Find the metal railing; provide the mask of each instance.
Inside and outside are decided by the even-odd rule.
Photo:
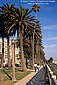
[[[49,79],[50,85],[57,85],[57,83],[56,74],[55,76],[47,64],[47,71]]]

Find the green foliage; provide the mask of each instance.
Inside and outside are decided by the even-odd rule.
[[[54,73],[54,76],[55,74],[57,79],[57,72],[53,67],[49,66],[50,68]]]
[[[34,10],[35,14],[37,10],[39,12],[40,5],[39,7],[38,4],[35,3],[32,7],[33,7],[32,10]]]
[[[51,56],[50,59],[49,58],[48,63],[52,63],[53,59]]]
[[[3,6],[0,6],[0,10],[1,8],[0,13],[0,34],[2,38],[2,36],[5,37],[14,35],[14,37],[17,31],[17,37],[18,37],[16,41],[17,47],[20,47],[20,32],[22,35],[22,39],[23,37],[22,42],[23,40],[22,45],[23,44],[22,47],[23,45],[24,56],[29,59],[32,55],[32,43],[33,39],[32,41],[33,37],[33,32],[34,34],[34,46],[35,56],[37,54],[36,51],[36,50],[37,45],[39,50],[40,48],[40,51],[39,52],[41,57],[45,62],[45,55],[44,51],[41,50],[45,47],[42,46],[42,37],[41,32],[42,34],[41,30],[41,26],[39,25],[41,25],[37,19],[35,19],[35,16],[30,13],[34,10],[35,14],[37,11],[39,12],[40,5],[39,7],[38,4],[35,4],[33,5],[31,10],[29,12],[29,9],[24,8],[20,5],[19,4],[19,8],[15,7],[15,4],[10,4],[10,6],[8,2],[7,4],[3,4]],[[11,72],[10,70],[9,72]]]

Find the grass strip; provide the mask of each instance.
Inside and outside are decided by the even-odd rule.
[[[9,76],[12,78],[12,70],[7,70],[7,69],[0,69],[0,73],[2,73],[3,76],[3,81],[0,81],[0,85],[6,85],[7,82],[7,85],[13,85],[15,82],[14,82],[10,80]],[[26,76],[31,73],[30,72],[23,72],[22,69],[19,69],[17,68],[17,69],[15,69],[15,76],[16,76],[16,80],[20,80]],[[16,81],[17,82],[17,81]]]

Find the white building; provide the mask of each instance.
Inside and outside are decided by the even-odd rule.
[[[4,38],[4,60],[6,64],[8,61],[8,49],[7,44],[7,40],[8,39]],[[19,47],[18,49],[15,42],[15,63],[19,63]],[[10,53],[10,59],[12,59],[12,39],[9,39],[9,43]],[[0,39],[0,55],[2,55],[2,39]],[[0,57],[0,61],[1,63],[1,59]]]

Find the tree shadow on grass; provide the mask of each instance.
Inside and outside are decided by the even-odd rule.
[[[3,70],[3,71],[10,79],[11,80],[12,80],[11,76],[9,76],[7,72]]]
[[[16,69],[15,72],[20,71],[18,72],[23,72],[23,70],[15,68]]]

